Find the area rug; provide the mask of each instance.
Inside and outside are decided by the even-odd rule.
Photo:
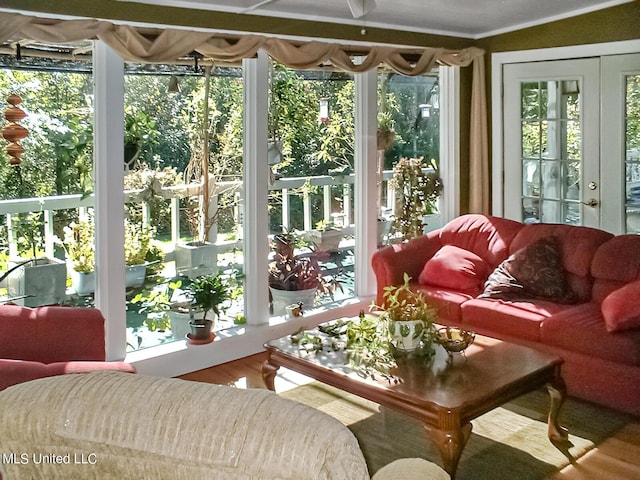
[[[457,480],[541,480],[570,463],[570,459],[553,446],[547,438],[546,416],[549,406],[549,396],[545,390],[540,389],[523,396],[474,420],[472,434],[462,454],[456,476]],[[333,416],[349,427],[359,441],[371,474],[396,458],[419,457],[441,464],[439,454],[432,444],[425,430],[417,420],[361,398],[317,382],[313,382],[280,394],[285,397],[310,405]],[[630,416],[569,397],[560,412],[560,423],[569,428],[569,440],[572,444],[567,455],[575,460],[620,429],[631,420]]]

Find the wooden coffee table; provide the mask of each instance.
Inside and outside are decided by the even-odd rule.
[[[561,358],[511,343],[477,335],[474,344],[468,348],[465,355],[448,356],[442,347],[436,345],[436,356],[429,364],[421,357],[410,355],[398,356],[398,366],[392,370],[393,379],[363,377],[350,367],[344,350],[325,349],[321,352],[307,351],[291,341],[289,336],[270,341],[264,344],[269,356],[262,367],[262,375],[267,387],[275,391],[274,378],[279,367],[285,367],[327,384],[412,416],[422,421],[430,436],[440,452],[445,470],[454,479],[459,459],[472,430],[471,420],[519,396],[546,385],[552,399],[548,419],[548,437],[557,446],[568,440],[567,430],[558,424],[558,413],[567,391],[560,375]],[[309,333],[327,338],[315,328]]]

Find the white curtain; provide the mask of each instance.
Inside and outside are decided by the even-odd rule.
[[[0,43],[30,40],[57,43],[63,43],[97,38],[104,42],[128,61],[168,63],[197,51],[207,58],[218,61],[237,62],[245,58],[255,57],[260,49],[264,50],[275,60],[293,69],[311,69],[328,62],[346,71],[357,73],[370,70],[384,63],[401,74],[413,76],[429,72],[435,65],[458,66],[465,67],[473,64],[473,76],[470,137],[470,211],[474,213],[489,213],[488,152],[488,137],[484,63],[484,51],[474,47],[458,50],[426,47],[412,50],[381,46],[371,46],[358,53],[359,62],[353,62],[348,46],[315,41],[297,42],[276,38],[254,35],[239,36],[235,38],[225,37],[212,33],[173,29],[144,29],[91,19],[69,20],[46,19],[18,14],[0,12]],[[407,53],[416,60],[410,61],[406,59]]]

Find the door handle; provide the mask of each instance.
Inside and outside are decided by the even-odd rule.
[[[599,202],[594,198],[592,198],[587,201],[588,202],[580,202],[585,205],[593,208],[597,206],[598,206]]]

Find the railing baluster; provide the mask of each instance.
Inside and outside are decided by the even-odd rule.
[[[282,206],[282,225],[285,230],[288,231],[290,227],[290,221],[289,208],[290,204],[289,199],[289,189],[283,188],[281,192]]]
[[[12,222],[12,215],[8,213],[6,216],[7,228],[7,232],[9,247],[9,258],[18,258],[18,250],[15,236],[15,232],[13,228]]]
[[[45,248],[45,256],[48,258],[54,258],[54,240],[53,211],[49,210],[43,210],[44,222]]]
[[[179,242],[180,238],[180,197],[171,197],[171,235],[172,243],[175,244]]]
[[[331,206],[332,208],[331,202],[332,198],[331,197],[332,185],[325,185],[323,188],[323,219],[325,223],[330,222],[331,218]]]

